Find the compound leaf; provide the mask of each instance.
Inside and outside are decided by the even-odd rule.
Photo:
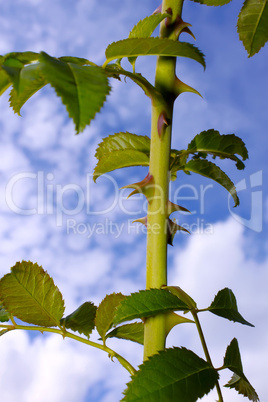
[[[137,322],[133,323],[127,324],[117,327],[108,333],[105,338],[109,338],[114,337],[122,339],[128,340],[142,344],[144,343],[144,324],[141,322]]]
[[[185,348],[177,348],[167,349],[152,356],[140,366],[136,374],[132,376],[132,380],[124,392],[125,396],[121,401],[129,402],[133,401],[138,402],[148,402],[161,401],[165,402],[174,401],[193,402],[207,394],[216,384],[218,377],[218,372],[206,362],[191,351]]]
[[[81,132],[90,122],[100,110],[103,105],[110,90],[107,77],[105,73],[101,67],[93,66],[85,66],[60,60],[52,57],[42,51],[40,58],[41,68],[43,74],[48,82],[55,90],[58,96],[60,96],[71,118],[73,119],[77,133]]]
[[[193,45],[185,42],[177,42],[169,39],[163,38],[154,38],[132,38],[119,41],[113,43],[107,47],[106,52],[106,57],[107,59],[105,63],[106,64],[115,59],[126,57],[138,56],[155,55],[161,56],[186,57],[190,58],[200,63],[204,68],[206,67],[203,53],[197,48]]]
[[[108,295],[103,299],[98,308],[96,313],[95,322],[96,327],[99,334],[103,340],[104,344],[105,343],[105,338],[107,331],[111,328],[116,310],[116,309],[125,298],[125,297],[127,297],[120,293],[115,293]]]
[[[97,307],[93,303],[89,302],[85,302],[77,309],[71,314],[61,319],[60,324],[65,328],[70,329],[74,331],[78,331],[80,334],[84,334],[88,338],[95,326],[95,319]]]
[[[176,310],[181,310],[185,311],[189,310],[188,306],[176,296],[166,290],[160,289],[151,289],[149,290],[143,290],[126,297],[118,307],[113,321],[114,325],[118,324],[124,321],[129,321],[138,318],[142,318],[151,316],[169,311]]]
[[[268,5],[267,0],[246,0],[239,14],[237,27],[238,29],[239,37],[248,53],[249,58],[250,57],[257,53],[264,46],[268,39]]]
[[[104,139],[97,148],[95,156],[98,160],[97,164],[94,171],[94,180],[96,180],[98,176],[116,169],[131,166],[135,166],[140,165],[145,166],[149,165],[150,143],[150,139],[146,136],[141,136],[125,132],[126,133],[121,132],[110,136]]]
[[[192,154],[198,152],[205,153],[205,154],[209,153],[215,157],[219,157],[222,159],[228,158],[232,160],[236,161],[236,165],[238,169],[242,169],[245,167],[244,163],[235,155],[237,154],[241,156],[243,160],[248,159],[248,152],[246,147],[243,141],[238,137],[233,134],[227,134],[222,135],[217,131],[213,129],[209,129],[211,130],[204,131],[194,137],[192,141],[188,145],[187,152]]]
[[[186,163],[184,167],[183,166],[184,171],[188,172],[192,172],[200,174],[215,181],[223,186],[232,196],[235,203],[235,206],[239,205],[239,200],[236,189],[233,182],[231,180],[218,166],[211,162],[206,160],[197,159],[193,159]]]
[[[238,311],[237,304],[235,296],[231,289],[225,288],[218,292],[213,301],[208,309],[211,313],[235,322],[238,322],[242,324],[254,327],[251,323],[247,322],[240,314]]]
[[[52,278],[46,273],[42,267],[35,263],[23,261],[15,264],[11,269],[11,273],[5,275],[0,281],[0,299],[5,309],[9,312],[23,321],[33,324],[47,327],[59,325],[64,311],[64,302],[61,293],[54,283]]]

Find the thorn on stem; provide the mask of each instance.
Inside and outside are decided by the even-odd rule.
[[[165,112],[161,112],[159,116],[157,126],[159,138],[161,138],[163,135],[165,130],[169,124],[168,121],[167,117]]]

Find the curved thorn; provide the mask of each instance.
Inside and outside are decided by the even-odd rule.
[[[174,212],[185,212],[192,213],[189,210],[183,207],[173,203],[170,201],[168,201],[167,208],[167,210],[168,216]]]
[[[202,95],[196,90],[190,86],[181,81],[178,77],[175,78],[174,87],[174,92],[177,98],[181,93],[186,92],[191,92],[196,94],[202,97]]]

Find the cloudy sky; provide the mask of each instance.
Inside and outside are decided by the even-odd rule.
[[[47,86],[22,108],[22,117],[15,116],[8,106],[8,92],[0,98],[0,274],[4,275],[17,261],[30,260],[43,266],[54,279],[65,298],[67,315],[88,299],[97,305],[107,293],[120,292],[128,294],[145,287],[145,259],[146,237],[142,229],[131,222],[145,213],[144,201],[139,197],[126,201],[127,191],[119,191],[119,187],[142,179],[148,173],[146,168],[128,168],[98,179],[97,184],[92,181],[95,149],[102,138],[121,130],[149,136],[150,124],[150,104],[141,91],[130,82],[112,82],[112,92],[102,111],[82,134],[75,136],[74,126],[53,90]],[[205,179],[181,174],[171,186],[171,201],[177,201],[192,211],[192,217],[178,216],[180,224],[187,224],[193,235],[178,234],[169,250],[169,283],[180,286],[191,294],[201,308],[207,307],[221,288],[229,287],[235,292],[240,312],[255,328],[235,324],[205,313],[200,317],[215,366],[221,366],[226,347],[234,337],[238,337],[245,372],[263,402],[265,402],[267,382],[268,328],[267,312],[268,306],[267,199],[267,102],[268,86],[267,65],[268,47],[249,60],[236,32],[236,19],[243,1],[237,1],[220,8],[210,8],[185,0],[184,20],[191,23],[197,46],[206,54],[207,70],[191,60],[179,60],[177,70],[178,77],[201,92],[203,99],[193,94],[183,94],[175,105],[172,148],[183,149],[193,136],[212,127],[224,134],[235,133],[246,142],[250,157],[244,171],[236,171],[232,163],[220,161],[222,167],[238,186],[241,205],[235,209],[225,190]],[[0,338],[0,397],[6,402],[107,402],[120,400],[128,374],[117,362],[113,362],[102,352],[57,336],[37,335],[16,332]],[[45,0],[0,0],[0,54],[15,51],[44,51],[53,56],[71,55],[86,58],[100,64],[104,62],[104,50],[109,43],[126,37],[138,20],[152,13],[160,5],[154,0],[128,0],[123,3],[116,0]],[[168,339],[168,345],[187,346],[203,357],[195,329],[187,325],[174,328]],[[113,340],[109,343],[136,366],[142,362],[142,348],[128,342]],[[155,57],[138,59],[137,70],[153,81]],[[225,401],[243,401],[243,397],[224,389]],[[223,384],[229,380],[231,374],[223,372]],[[212,393],[204,400],[211,401],[217,397]],[[182,40],[193,40],[186,35]]]

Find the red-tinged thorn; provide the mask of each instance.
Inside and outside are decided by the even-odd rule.
[[[179,212],[183,212],[192,213],[189,210],[183,207],[173,203],[170,201],[168,201],[167,208],[167,210],[168,216],[174,212],[178,211]]]
[[[165,20],[165,26],[167,27],[171,25],[172,10],[173,9],[169,8],[166,10],[166,13],[170,15],[170,17],[167,17]]]
[[[140,218],[133,221],[133,223],[137,223],[135,222],[139,223],[142,223],[146,228],[147,226],[147,216]]]
[[[153,177],[149,172],[147,175],[142,181],[128,185],[127,185],[121,188],[133,188],[134,190],[128,196],[128,198],[133,195],[139,193],[145,193],[146,186],[150,185],[148,184],[153,184]]]
[[[195,36],[191,30],[187,27],[186,27],[182,29],[181,34],[182,32],[187,33],[192,36],[194,40],[196,40]],[[189,26],[191,26],[190,23]]]
[[[158,134],[160,138],[161,138],[163,134],[165,129],[169,124],[167,120],[167,118],[165,112],[161,112],[158,119],[157,130],[158,128]]]
[[[153,15],[156,14],[157,14],[161,13],[162,9],[162,5],[159,5],[155,11],[154,10]]]
[[[190,86],[181,81],[177,76],[175,76],[174,87],[174,92],[176,96],[176,97],[185,92],[191,92],[196,94],[202,97],[202,95],[196,90]]]

